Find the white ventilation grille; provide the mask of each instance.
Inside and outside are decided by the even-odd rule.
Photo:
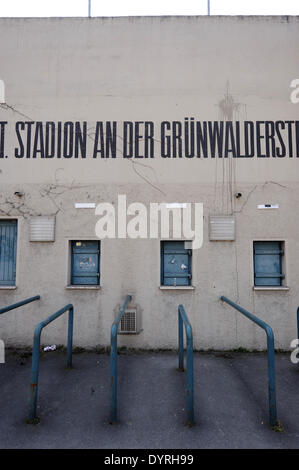
[[[228,241],[235,240],[235,216],[210,216],[210,237],[209,237],[211,241]]]
[[[119,327],[119,333],[137,333],[137,309],[135,308],[133,309],[127,309],[124,313],[121,319]]]
[[[30,226],[29,230],[30,234],[30,242],[51,242],[55,241],[55,217],[44,217],[38,216],[40,217],[34,217],[30,219]]]

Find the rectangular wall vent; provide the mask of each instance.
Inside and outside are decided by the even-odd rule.
[[[29,226],[29,238],[31,242],[51,242],[55,241],[55,217],[49,217],[37,216],[39,217],[34,217],[30,219]]]
[[[125,334],[125,333],[129,334],[136,333],[138,332],[137,321],[137,309],[135,308],[130,308],[125,311],[121,319],[118,332],[121,334]]]
[[[210,237],[209,237],[211,241],[228,241],[235,240],[235,216],[230,215],[228,216],[210,216]]]

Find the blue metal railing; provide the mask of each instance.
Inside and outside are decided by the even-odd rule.
[[[38,387],[39,366],[40,356],[40,340],[42,329],[60,316],[67,311],[69,311],[68,324],[67,358],[67,367],[70,368],[72,367],[72,353],[73,331],[73,313],[74,309],[72,304],[68,304],[42,322],[37,325],[34,332],[33,353],[32,360],[31,383],[30,407],[29,418],[29,423],[35,423],[37,419],[36,412],[37,405]]]
[[[186,386],[187,394],[187,415],[188,419],[187,424],[191,426],[195,425],[194,418],[194,383],[193,360],[193,337],[192,328],[185,311],[183,305],[179,305],[178,310],[178,330],[179,352],[179,370],[184,371],[184,344],[183,327],[183,323],[185,326],[186,338],[187,342],[186,349],[186,361],[187,383],[187,388]]]
[[[119,324],[123,315],[128,304],[132,299],[132,295],[127,295],[125,300],[119,312],[117,317],[113,323],[111,329],[111,339],[110,362],[110,387],[111,391],[110,402],[110,424],[114,423],[117,419],[117,366],[117,336]]]
[[[269,404],[269,409],[270,425],[274,427],[277,423],[276,391],[275,378],[275,357],[274,340],[274,336],[272,328],[266,323],[251,313],[247,311],[229,299],[224,296],[221,296],[221,300],[227,303],[265,330],[267,337],[267,345],[268,367],[268,382]]]
[[[27,304],[36,300],[38,300],[40,299],[40,295],[36,295],[36,296],[29,298],[28,298],[24,300],[0,309],[0,314],[2,314]]]

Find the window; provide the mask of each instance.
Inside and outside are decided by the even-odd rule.
[[[71,244],[72,253],[71,272],[71,285],[100,285],[100,241],[72,241]]]
[[[0,220],[0,286],[14,286],[16,279],[16,263],[17,241],[17,220]]]
[[[191,285],[191,260],[192,250],[185,248],[185,241],[163,241],[161,244],[161,285],[168,286],[187,286]]]
[[[282,262],[284,253],[283,246],[283,242],[275,241],[259,241],[254,243],[254,286],[281,286],[284,275],[282,271]]]

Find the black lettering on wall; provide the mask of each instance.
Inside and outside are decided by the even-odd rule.
[[[65,122],[64,127],[63,151],[63,157],[66,158],[72,158],[73,156],[73,152],[74,132],[74,126],[73,122],[67,121],[69,122]]]
[[[172,124],[172,149],[173,155],[172,153],[173,159],[177,157],[182,158],[182,125],[180,121],[173,121]]]
[[[36,154],[40,154],[40,158],[44,158],[45,153],[44,150],[44,144],[43,127],[43,123],[41,122],[36,122],[33,149],[33,153],[32,157],[35,158],[39,155]]]
[[[169,135],[165,135],[165,131],[169,131],[171,127],[171,125],[169,121],[163,121],[161,124],[161,155],[163,158],[167,158],[171,157],[171,139]]]
[[[101,121],[97,121],[96,126],[95,138],[94,141],[93,158],[97,158],[97,157],[98,152],[101,156],[101,158],[105,158],[104,138],[103,129],[103,122]]]
[[[276,121],[275,124],[275,130],[278,140],[280,144],[280,148],[278,147],[276,147],[276,156],[279,157],[285,157],[286,155],[286,147],[285,145],[282,137],[280,127],[283,131],[285,128],[285,123],[282,121]]]
[[[265,136],[261,134],[261,126],[265,124],[265,122],[263,121],[257,121],[256,124],[256,134],[257,152],[257,157],[262,158],[267,157],[270,155],[263,154],[261,150],[261,140],[265,138]]]
[[[137,158],[143,158],[143,155],[140,155],[139,152],[139,142],[142,138],[143,136],[141,133],[140,129],[140,125],[143,124],[143,121],[135,121],[135,148],[134,157]]]
[[[58,122],[57,127],[57,158],[61,158],[62,139],[62,122]]]
[[[55,123],[50,121],[47,121],[45,127],[45,158],[54,158],[55,154]]]
[[[208,157],[208,146],[207,139],[208,141],[207,134],[207,122],[205,121],[201,124],[200,120],[196,123],[196,132],[197,152],[197,157],[200,158],[203,152],[204,159]]]
[[[216,153],[216,145],[217,147],[218,153],[218,157],[222,158],[223,154],[223,122],[218,123],[217,121],[212,122],[208,120],[208,127],[210,143],[210,147],[211,157],[215,159]]]
[[[117,140],[117,122],[113,120],[113,127],[111,130],[111,122],[107,121],[109,122],[106,122],[106,158],[110,158],[110,154],[112,158],[116,158]]]
[[[270,157],[270,153],[272,157],[276,157],[275,142],[275,136],[274,138],[275,132],[275,126],[273,121],[265,121],[265,137],[266,153],[267,157]],[[271,150],[270,152],[270,148],[271,146]]]
[[[79,153],[81,158],[86,158],[86,151],[87,131],[87,123],[85,120],[83,123],[83,128],[82,130],[80,122],[76,122],[75,125],[75,158],[79,158]]]
[[[132,158],[133,156],[133,122],[128,121],[124,121],[123,126],[123,157],[126,158]]]
[[[231,152],[232,153],[232,157],[235,158],[236,156],[236,149],[234,133],[233,125],[232,121],[226,121],[225,132],[225,140],[224,153],[224,157],[227,158],[229,153]]]
[[[190,120],[187,118],[185,118],[184,132],[185,152],[185,157],[189,158],[193,158],[195,154],[195,135],[194,128],[195,126],[193,117],[191,117]]]
[[[27,126],[26,144],[26,158],[30,158],[31,156],[31,130],[34,123],[33,121],[27,121],[29,122],[25,122],[25,126]]]
[[[162,121],[160,129],[161,141],[161,158],[168,158],[209,158],[251,158],[255,156],[259,158],[283,158],[287,156],[299,158],[299,121],[222,121],[196,121],[194,117],[185,117],[183,121]],[[88,149],[88,136],[87,121],[64,122],[44,121],[17,121],[15,125],[16,145],[14,149],[15,158],[44,158],[48,159],[59,158],[86,158]],[[123,158],[154,158],[154,153],[156,142],[154,137],[155,125],[154,121],[123,121]],[[117,121],[96,121],[95,136],[93,147],[93,158],[116,158],[118,138],[117,131]],[[7,121],[0,121],[0,158],[5,158],[4,144]]]
[[[0,124],[0,158],[4,158],[5,154],[4,145],[5,147],[5,127],[7,123],[7,121],[1,121]]]
[[[146,121],[145,124],[145,158],[154,158],[154,123],[151,121]]]
[[[292,131],[292,126],[294,123],[294,121],[285,121],[285,124],[287,124],[288,132],[288,141],[289,157],[292,158],[293,156],[293,148]]]
[[[20,131],[20,130],[24,130],[25,126],[24,122],[20,121],[17,121],[15,127],[16,133],[19,145],[19,148],[15,148],[15,157],[18,158],[23,158],[25,154],[24,144],[22,138]]]
[[[296,142],[296,157],[298,157],[299,159],[299,121],[295,121],[295,126]]]
[[[246,158],[250,158],[254,156],[255,150],[254,129],[254,125],[253,121],[245,121],[244,126],[245,135],[244,139],[245,143],[245,156]],[[250,133],[248,136],[248,129]]]

